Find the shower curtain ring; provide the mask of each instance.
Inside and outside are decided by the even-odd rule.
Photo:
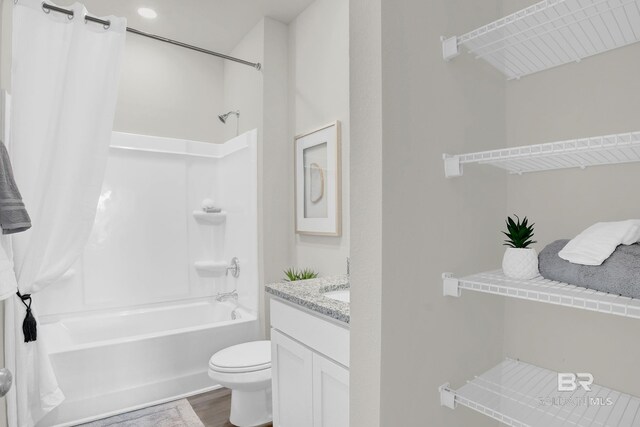
[[[106,30],[108,30],[110,28],[111,22],[109,21],[106,22],[108,23],[103,24],[103,28]]]
[[[51,13],[50,12],[50,10],[47,6],[45,2],[42,2],[42,10],[47,14]],[[16,4],[17,2],[17,0],[16,0]]]

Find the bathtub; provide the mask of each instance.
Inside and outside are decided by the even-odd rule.
[[[210,380],[207,375],[208,361],[212,354],[227,346],[258,339],[259,327],[256,315],[237,307],[235,302],[218,302],[211,298],[201,300],[161,305],[123,311],[110,311],[61,317],[49,316],[40,319],[41,336],[45,341],[61,388],[66,396],[66,401],[38,423],[38,427],[51,426],[69,426],[208,391],[220,387]]]

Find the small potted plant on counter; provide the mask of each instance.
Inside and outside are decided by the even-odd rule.
[[[532,239],[534,232],[534,224],[529,224],[526,216],[522,221],[515,214],[516,222],[510,217],[506,218],[507,231],[502,232],[508,237],[504,244],[507,248],[503,258],[502,268],[505,276],[516,279],[529,280],[539,275],[538,266],[538,255],[535,249],[528,247],[537,242]]]
[[[290,268],[286,270],[285,269],[284,273],[286,277],[282,280],[289,282],[293,282],[296,281],[313,279],[318,277],[319,273],[308,268],[303,269],[299,270],[295,268]]]

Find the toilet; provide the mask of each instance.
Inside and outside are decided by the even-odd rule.
[[[271,367],[271,345],[269,340],[264,341],[254,341],[228,347],[214,354],[210,359],[208,373],[210,378],[217,383],[232,390],[230,422],[239,427],[253,427],[272,422]]]

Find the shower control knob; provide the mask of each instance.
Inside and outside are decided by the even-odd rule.
[[[226,268],[226,272],[225,275],[227,275],[231,271],[232,275],[234,278],[238,278],[240,273],[240,269],[239,260],[236,256],[231,261],[230,265]]]

